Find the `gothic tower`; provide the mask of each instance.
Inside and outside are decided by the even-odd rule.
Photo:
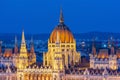
[[[18,58],[19,58],[18,50],[17,37],[15,35],[15,41],[14,48],[13,61],[14,65],[17,67],[19,66],[17,65],[19,60]]]
[[[22,39],[21,44],[19,58],[19,64],[18,62],[19,67],[18,65],[19,69],[23,69],[27,67],[29,65],[28,60],[29,59],[28,56],[26,45],[24,33],[24,31],[22,31]]]
[[[36,55],[34,49],[34,45],[33,38],[31,38],[30,48],[29,61],[30,64],[36,63]]]
[[[17,37],[15,35],[15,41],[14,50],[14,54],[18,54],[18,46],[17,41]]]
[[[92,53],[94,57],[96,55],[96,51],[95,42],[93,40],[92,47]]]

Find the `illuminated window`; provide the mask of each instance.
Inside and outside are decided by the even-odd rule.
[[[71,47],[74,47],[72,44]]]
[[[55,45],[52,45],[52,47],[55,47]]]
[[[69,49],[66,50],[69,51]]]
[[[47,65],[47,61],[45,61],[45,65]]]
[[[65,51],[63,48],[62,51]]]
[[[67,47],[70,47],[68,44]]]
[[[65,45],[61,45],[61,47],[65,47]]]

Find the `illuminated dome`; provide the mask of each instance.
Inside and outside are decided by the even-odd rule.
[[[49,38],[50,43],[56,43],[54,42],[58,41],[58,38],[60,42],[63,43],[73,43],[74,39],[73,35],[70,30],[64,23],[64,21],[62,12],[61,10],[60,17],[60,22],[55,28],[52,32],[50,36],[50,40]]]

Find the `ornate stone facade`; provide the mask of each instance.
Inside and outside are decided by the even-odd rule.
[[[24,30],[22,33],[22,39],[21,43],[20,52],[17,51],[19,51],[16,42],[17,44],[17,40],[15,40],[15,44],[14,53],[13,55],[10,49],[6,50],[4,54],[0,53],[0,65],[1,63],[0,70],[0,80],[120,80],[120,72],[118,64],[119,62],[119,58],[118,60],[119,55],[119,51],[118,50],[117,56],[112,54],[113,55],[108,55],[107,52],[107,50],[102,50],[98,56],[96,54],[96,50],[94,46],[93,49],[93,54],[90,55],[90,68],[82,69],[79,67],[75,67],[76,64],[80,64],[81,58],[80,53],[76,51],[76,42],[71,32],[68,27],[64,24],[64,20],[63,18],[62,11],[60,17],[60,22],[59,24],[52,33],[49,40],[48,41],[48,52],[44,53],[43,56],[43,64],[37,64],[36,61],[36,55],[35,55],[33,43],[32,43],[30,52],[29,53],[26,47],[26,43],[25,41]],[[1,50],[1,46],[0,48],[0,52],[2,52]],[[102,58],[103,59],[98,59],[98,58]]]
[[[114,47],[111,47],[111,49],[100,49],[99,53],[98,54],[96,53],[90,54],[90,68],[92,68],[97,69],[95,68],[103,69],[108,68],[114,70],[115,70],[120,68],[120,61],[119,54],[120,56],[120,51],[118,48],[115,52]],[[94,51],[92,52],[97,52],[95,51]]]
[[[79,64],[80,62],[80,53],[76,51],[76,42],[71,31],[70,30],[64,23],[63,14],[61,9],[60,18],[60,20],[58,26],[56,26],[54,30],[52,32],[50,36],[50,39],[48,41],[48,52],[44,53],[44,66],[51,66],[55,69],[56,69],[60,68],[61,70],[65,68],[64,67],[68,68],[68,65],[72,65]],[[58,67],[54,65],[59,65],[59,67]]]

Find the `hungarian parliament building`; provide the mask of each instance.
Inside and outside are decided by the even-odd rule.
[[[120,50],[115,50],[113,45],[110,49],[110,51],[107,49],[100,49],[98,53],[96,50],[96,48],[93,44],[92,48],[92,52],[90,54],[89,67],[85,68],[81,68],[80,66],[75,66],[81,64],[81,53],[76,51],[76,42],[72,33],[68,27],[64,24],[64,20],[62,10],[60,12],[60,18],[59,23],[52,32],[48,40],[48,51],[43,53],[43,62],[42,64],[38,64],[36,61],[36,55],[34,49],[34,44],[32,40],[31,42],[30,51],[27,50],[25,38],[24,33],[24,31],[22,31],[22,36],[20,49],[19,49],[17,44],[17,40],[15,39],[14,51],[11,49],[5,49],[4,53],[2,53],[2,47],[0,47],[0,80],[120,80]]]

